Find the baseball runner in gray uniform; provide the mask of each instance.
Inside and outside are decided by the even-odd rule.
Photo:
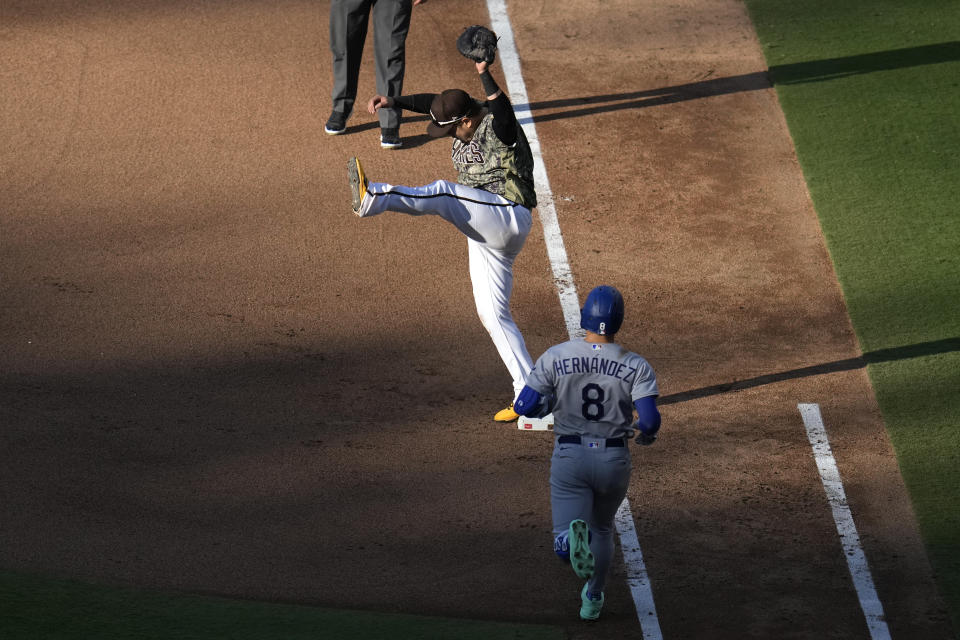
[[[530,231],[532,222],[531,209],[536,206],[532,152],[507,96],[498,86],[489,71],[487,61],[475,63],[487,100],[480,103],[460,89],[449,89],[441,93],[391,97],[376,95],[369,102],[368,109],[372,114],[383,108],[400,108],[431,115],[427,131],[431,137],[453,136],[451,157],[458,174],[458,182],[439,180],[419,188],[368,181],[357,158],[349,159],[348,170],[355,214],[365,218],[392,211],[413,215],[437,215],[451,223],[467,238],[470,274],[477,312],[513,380],[513,399],[520,392],[533,365],[522,335],[513,318],[509,307],[513,283],[513,264]],[[512,402],[493,416],[497,422],[511,422],[519,419]],[[552,415],[540,417],[542,428],[552,423]]]
[[[636,432],[638,444],[649,445],[656,440],[661,420],[655,401],[659,393],[654,371],[644,358],[612,341],[623,320],[623,297],[614,287],[600,286],[591,291],[581,311],[581,327],[586,330],[586,336],[551,347],[537,361],[515,403],[515,409],[523,415],[534,416],[553,410],[555,422],[555,441],[550,474],[551,502],[555,553],[569,563],[578,577],[588,579],[581,591],[581,619],[597,620],[604,602],[604,587],[614,551],[614,517],[627,492],[631,470],[631,454],[627,444]],[[638,416],[636,424],[633,419],[635,409]]]

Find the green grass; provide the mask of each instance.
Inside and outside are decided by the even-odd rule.
[[[182,594],[169,594],[107,587],[0,571],[0,638],[7,640],[110,640],[114,639],[167,640],[255,639],[312,640],[327,638],[341,640],[411,639],[506,640],[558,640],[565,636],[561,630],[553,627],[323,609],[305,606],[242,601]]]
[[[951,611],[955,628],[960,629],[960,304],[960,10],[953,0],[746,0],[766,57],[861,346],[869,361],[868,371],[912,499],[941,591]],[[869,357],[900,353],[899,357]]]

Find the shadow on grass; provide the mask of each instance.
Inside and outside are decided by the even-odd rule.
[[[824,81],[873,72],[899,69],[948,62],[960,61],[960,41],[943,43],[835,58],[772,66],[769,70],[773,84],[793,84]]]
[[[663,396],[656,402],[660,406],[688,401],[721,394],[743,390],[793,379],[859,369],[871,364],[894,361],[960,351],[960,337],[946,339],[868,352],[859,357],[841,360],[720,384]]]

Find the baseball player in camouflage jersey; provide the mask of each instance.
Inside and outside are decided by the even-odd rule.
[[[531,150],[509,100],[490,74],[487,62],[476,62],[476,66],[487,100],[481,103],[460,89],[448,89],[441,93],[391,97],[376,95],[369,101],[368,109],[372,114],[383,108],[398,108],[431,115],[427,131],[431,137],[453,136],[451,157],[458,174],[458,182],[440,180],[421,187],[399,186],[368,181],[357,158],[351,158],[348,164],[354,213],[361,217],[370,217],[388,211],[417,215],[438,215],[452,224],[467,237],[470,275],[477,312],[513,380],[513,399],[520,392],[533,365],[522,335],[510,312],[514,260],[524,245],[532,223],[531,209],[536,206]],[[494,419],[503,423],[519,419],[511,404],[495,414]],[[544,429],[553,419],[548,414],[539,426]]]
[[[555,442],[550,471],[551,501],[555,553],[564,560],[570,562],[577,576],[588,581],[582,587],[580,617],[585,620],[597,620],[604,602],[604,587],[614,551],[614,521],[616,513],[627,492],[631,470],[631,456],[627,441],[638,431],[638,444],[649,445],[655,441],[662,421],[655,402],[659,392],[654,371],[644,358],[612,341],[623,320],[623,297],[614,287],[600,286],[591,291],[581,311],[581,327],[586,330],[585,338],[573,340],[551,347],[539,358],[515,404],[516,411],[531,417],[553,410],[555,421]],[[634,408],[638,414],[637,422],[632,421]]]

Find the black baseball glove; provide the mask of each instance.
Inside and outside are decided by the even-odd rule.
[[[645,433],[635,421],[631,428],[631,438],[635,432],[637,434],[635,440],[636,443],[643,446],[648,446],[653,444],[657,439],[659,429],[658,425],[655,431]]]
[[[647,446],[652,445],[656,441],[657,437],[657,433],[649,434],[645,434],[641,432],[636,438],[635,442],[640,445]]]
[[[457,39],[457,50],[465,57],[477,62],[486,62],[491,65],[495,59],[498,38],[493,31],[481,25],[474,25],[466,28]]]

